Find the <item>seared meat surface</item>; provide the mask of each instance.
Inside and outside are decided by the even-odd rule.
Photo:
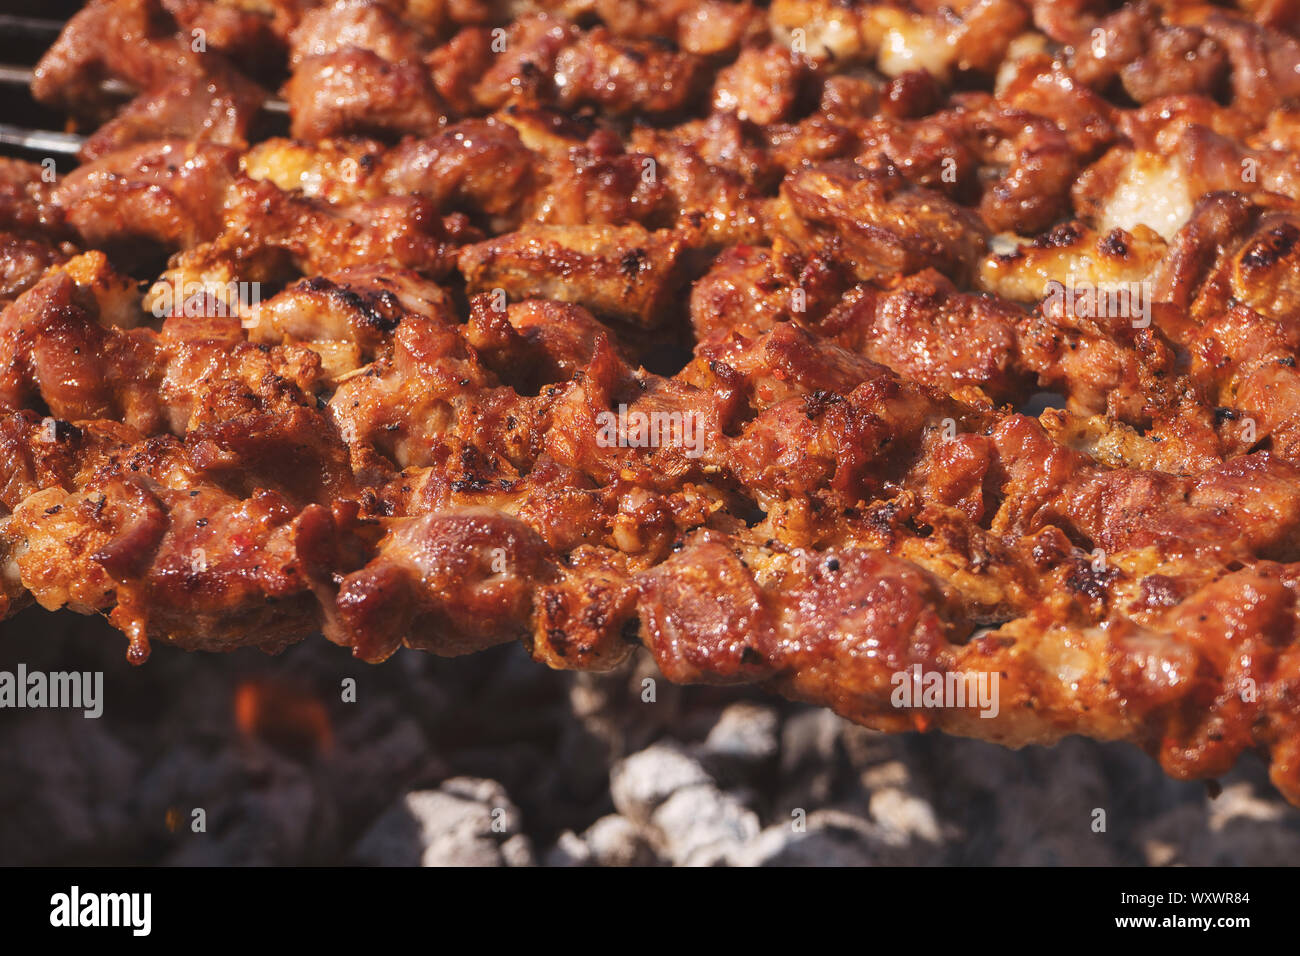
[[[0,614],[32,603],[108,616],[140,662],[159,640],[198,650],[283,646],[318,632],[374,662],[404,646],[457,655],[516,639],[554,668],[610,669],[644,644],[670,681],[759,683],[881,730],[937,729],[1017,746],[1081,734],[1143,746],[1178,778],[1216,776],[1248,750],[1265,756],[1278,789],[1300,806],[1300,35],[1290,4],[974,2],[551,2],[92,0],[41,62],[33,92],[100,122],[76,170],[54,182],[27,163],[0,164]],[[997,706],[899,704],[895,690],[914,673],[996,676]],[[250,141],[264,97],[279,88],[290,105],[289,137]],[[106,77],[128,82],[140,95],[120,110],[99,94]]]

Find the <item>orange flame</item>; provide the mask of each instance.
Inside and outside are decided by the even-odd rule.
[[[246,737],[258,739],[287,754],[302,759],[330,752],[333,744],[333,733],[328,713],[322,700],[316,695],[293,682],[274,678],[251,678],[243,681],[236,687],[234,695],[234,714],[237,727]]]

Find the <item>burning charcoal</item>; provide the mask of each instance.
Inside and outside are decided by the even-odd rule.
[[[519,811],[499,784],[490,780],[453,777],[436,790],[408,793],[375,823],[352,850],[353,861],[365,865],[484,866],[512,866],[532,864],[532,852],[520,829],[523,822]]]
[[[759,764],[774,758],[779,750],[778,715],[771,707],[743,702],[727,706],[710,731],[701,749],[702,754],[726,763]]]
[[[653,865],[660,861],[642,829],[625,817],[615,814],[610,814],[597,820],[582,835],[594,863],[601,866],[630,866]]]
[[[127,851],[133,841],[132,784],[139,774],[139,759],[96,721],[83,719],[81,715],[46,711],[28,711],[21,723],[6,724],[0,737],[0,805],[6,808],[0,827],[1,858],[5,864],[72,864],[93,861],[108,853]]]
[[[654,811],[678,790],[691,786],[712,784],[712,780],[701,764],[676,743],[664,742],[652,746],[628,758],[615,767],[611,775],[611,794],[615,805],[621,813],[635,821],[646,822]]]
[[[707,783],[681,787],[653,812],[650,823],[657,833],[664,853],[674,865],[703,866],[735,863],[746,843],[758,836],[760,826],[759,817],[733,795]]]
[[[803,830],[796,830],[789,821],[775,824],[767,828],[745,848],[737,860],[739,864],[747,866],[874,866],[898,861],[898,854],[890,852],[876,827],[857,816],[842,812],[825,810],[809,814]]]
[[[591,864],[593,857],[590,849],[583,839],[575,834],[570,830],[564,830],[553,847],[545,854],[543,862],[546,867],[569,867],[586,866]]]

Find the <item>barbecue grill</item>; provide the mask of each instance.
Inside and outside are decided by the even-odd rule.
[[[288,687],[269,674],[269,665],[258,665],[254,675],[233,667],[225,673],[234,687],[208,697],[205,703],[211,715],[233,700],[235,723],[229,743],[265,745],[290,761],[307,762],[332,760],[330,755],[348,747],[347,732],[339,732],[334,725],[338,717],[333,703],[331,682],[337,683],[342,672],[335,661],[325,666],[320,649],[294,649],[295,661],[308,661],[308,668],[329,674],[328,678],[308,687]],[[34,103],[25,90],[31,81],[32,69],[40,53],[59,32],[63,22],[26,13],[6,14],[0,21],[0,86],[4,91],[4,124],[0,124],[0,150],[7,155],[35,161],[55,159],[61,173],[73,167],[88,132],[95,128],[91,117],[68,117]],[[585,693],[590,697],[624,695],[623,684],[632,678],[634,688],[640,680],[661,678],[652,668],[647,670],[641,662],[642,672],[629,673],[627,669],[607,679],[588,675],[573,680],[549,673],[535,680],[546,689],[540,694],[557,707],[545,743],[537,749],[544,755],[565,745],[581,747],[581,741],[594,732],[582,720],[566,710],[564,697],[570,693],[579,701]],[[818,761],[835,762],[845,755],[835,749],[854,750],[853,774],[861,773],[863,781],[870,776],[869,772],[878,762],[895,764],[905,762],[907,753],[896,740],[886,745],[866,731],[850,730],[823,714],[818,719],[825,722],[821,732],[839,743],[809,759],[809,766]],[[719,780],[726,782],[735,769],[723,747],[715,741],[714,750],[708,749],[708,741],[716,732],[709,727],[723,726],[723,719],[710,712],[706,718],[698,718],[695,724],[686,719],[681,743],[690,751],[690,760],[696,761]],[[693,700],[705,702],[703,709],[735,705],[751,716],[756,709],[764,714],[757,722],[779,726],[800,721],[805,714],[816,713],[782,702],[758,704],[758,696],[742,688],[741,691],[702,691]],[[1152,782],[1151,767],[1143,762],[1128,763],[1114,756],[1112,750],[1093,744],[1081,744],[1082,750],[1073,750],[1074,758],[1105,769],[1096,772],[1116,779],[1141,774],[1151,787],[1172,785]],[[603,708],[601,720],[620,724],[619,734],[629,734],[630,740],[602,739],[606,757],[641,747],[650,740],[636,738],[636,731],[630,730],[641,718],[641,714],[631,714],[626,701]],[[426,670],[408,685],[401,674],[386,677],[390,693],[403,699],[420,696],[434,680],[423,680],[435,671],[444,673],[453,665],[420,663],[416,668]],[[566,819],[563,813],[549,820],[542,831],[547,840],[556,839],[564,829],[591,822],[583,816],[604,798],[598,795],[591,798],[581,811]],[[754,761],[754,765],[736,775],[747,783],[763,782],[764,776],[774,773],[772,758],[775,748],[766,748]],[[1060,395],[1041,393],[1023,402],[1024,395],[1019,395],[1019,408],[1034,416],[1045,407],[1063,405]],[[907,780],[907,771],[894,766],[886,772],[881,771],[870,785],[883,791],[904,786],[899,780]],[[953,747],[971,747],[965,744],[923,742],[919,744],[909,741],[909,746],[940,761],[957,759],[943,756]],[[520,728],[512,724],[507,730],[488,726],[481,736],[486,748],[517,738]],[[265,101],[264,112],[270,125],[284,126],[287,109],[285,101],[274,98]],[[1012,778],[1037,758],[1015,756],[998,752],[997,759]],[[205,666],[221,667],[230,665],[211,665],[202,658],[186,658],[186,664],[176,666],[190,680],[199,680]],[[123,103],[137,92],[117,81],[109,81],[102,87],[105,93]],[[523,661],[516,649],[511,649],[509,658],[506,652],[491,652],[491,666],[511,667]],[[177,806],[168,806],[165,814],[160,814],[169,830],[177,830],[178,822],[185,817]],[[441,787],[442,766],[437,771],[425,769],[424,774],[415,774],[422,784],[437,783]],[[624,270],[636,275],[643,267],[644,254],[624,259]],[[530,792],[524,801],[526,810],[534,813],[547,798]],[[981,622],[993,626],[976,631],[970,641],[982,639],[1003,623],[992,618]],[[737,799],[722,800],[727,812],[754,813]],[[444,795],[459,800],[465,793],[474,790],[466,784],[456,784]],[[483,774],[509,774],[510,768],[487,759],[491,768]],[[915,832],[914,837],[939,843],[943,836],[938,829],[923,838]],[[763,807],[763,813],[771,817],[777,802],[769,795],[763,798],[773,802]],[[338,836],[338,847],[357,837],[356,831]],[[653,754],[655,760],[672,761],[676,756],[660,752]],[[355,369],[337,382],[361,377],[361,372]],[[672,732],[672,721],[666,721],[654,730]],[[529,787],[528,783],[516,777],[511,779],[511,786]],[[1238,774],[1256,774],[1251,780],[1262,779],[1257,769],[1238,771]],[[830,800],[832,795],[829,791],[820,793],[817,800]],[[1102,587],[1088,578],[1081,587]],[[831,570],[841,571],[841,563],[836,559]],[[806,766],[801,769],[812,775],[819,772]],[[885,523],[893,519],[893,514],[880,516]],[[623,815],[632,818],[637,813],[630,809]],[[563,854],[554,849],[555,860],[559,861]],[[730,559],[722,548],[719,559]],[[505,850],[497,846],[498,856],[504,856]],[[1122,861],[1138,861],[1133,854]],[[572,774],[575,767],[569,765],[565,771]],[[741,658],[747,667],[752,662],[747,658]],[[715,734],[721,739],[726,735],[720,731]],[[1066,763],[1074,759],[1067,752]],[[553,781],[551,787],[564,786]],[[962,861],[950,856],[947,861]],[[479,788],[486,794],[491,788]],[[368,806],[368,812],[375,812],[373,806]],[[747,822],[758,817],[744,817]],[[483,667],[487,665],[466,665],[470,667]],[[603,770],[598,760],[596,769]],[[816,790],[810,783],[809,792]],[[975,761],[984,758],[976,754]],[[30,612],[24,619],[32,619]],[[855,183],[846,181],[851,188]]]

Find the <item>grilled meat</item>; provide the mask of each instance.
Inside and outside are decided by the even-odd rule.
[[[35,95],[102,116],[101,79],[122,78],[141,94],[88,140],[81,168],[51,184],[36,165],[0,166],[0,557],[0,612],[32,603],[104,614],[127,635],[133,661],[159,640],[194,649],[278,648],[316,632],[374,662],[406,646],[455,655],[516,639],[552,668],[610,669],[642,643],[675,682],[757,682],[881,730],[939,729],[1016,746],[1080,734],[1141,745],[1178,778],[1219,775],[1247,749],[1265,754],[1278,789],[1300,806],[1300,286],[1300,39],[1282,4],[1071,4],[993,0],[952,4],[587,0],[453,3],[92,0],[41,63]],[[998,675],[998,711],[896,704],[898,677],[921,672]],[[283,81],[292,137],[248,142],[263,93]],[[1064,407],[1028,410],[1045,389]]]

